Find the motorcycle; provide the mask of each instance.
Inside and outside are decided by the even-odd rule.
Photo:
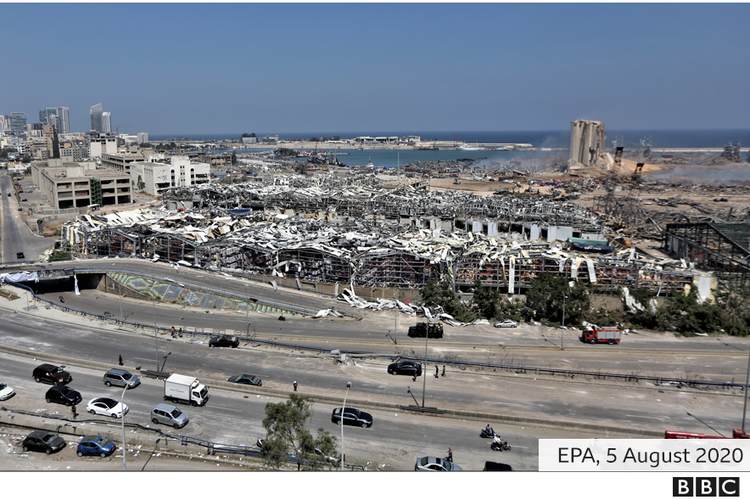
[[[496,443],[496,442],[491,443],[490,448],[494,451],[511,451],[511,446],[504,440],[503,439],[500,443]]]
[[[61,303],[64,303],[65,301],[63,296],[59,296],[59,299]]]
[[[485,428],[483,428],[480,433],[480,437],[483,438],[492,438],[495,436],[495,432],[493,431],[487,431],[487,429]]]
[[[279,322],[280,321],[285,321],[286,319],[283,314],[278,317]]]

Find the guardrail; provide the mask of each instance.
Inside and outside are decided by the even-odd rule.
[[[511,371],[517,373],[532,373],[538,375],[563,375],[572,379],[576,376],[589,377],[599,379],[618,379],[630,382],[651,381],[658,385],[664,386],[669,385],[679,387],[725,389],[746,387],[750,384],[732,382],[722,382],[694,379],[685,379],[655,376],[613,373],[598,371],[571,370],[528,366],[450,360],[400,355],[402,356],[388,355],[393,359],[402,359],[420,362],[425,360],[430,363],[455,366],[464,371],[468,367],[487,369]],[[423,376],[427,375],[423,370]]]
[[[110,420],[98,419],[79,420],[59,413],[48,413],[10,408],[2,406],[0,410],[14,414],[60,421],[72,424],[98,424],[107,426],[124,427],[157,434],[158,436],[174,440],[184,446],[192,445],[206,448],[208,455],[216,455],[217,453],[236,454],[260,459],[260,448],[253,446],[235,445],[210,441],[187,435],[165,433],[157,428],[146,426],[138,423],[114,422]],[[298,460],[296,454],[288,454],[288,463],[296,464]],[[345,464],[345,467],[351,470],[363,470],[358,466]],[[82,430],[80,436],[90,434],[91,430]],[[63,426],[68,424],[61,424],[57,426],[57,434]]]

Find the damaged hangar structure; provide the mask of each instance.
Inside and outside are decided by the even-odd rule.
[[[561,242],[571,238],[602,239],[606,233],[603,223],[580,206],[537,197],[503,196],[479,196],[457,191],[431,192],[421,183],[392,190],[380,188],[372,175],[345,179],[330,177],[315,179],[294,176],[273,178],[265,182],[224,185],[207,185],[173,189],[165,194],[163,207],[157,210],[137,210],[98,216],[85,215],[63,225],[62,247],[76,256],[135,256],[179,262],[207,268],[301,280],[308,282],[339,283],[367,288],[419,288],[431,280],[449,279],[459,288],[472,288],[476,280],[511,293],[528,288],[539,273],[548,272],[604,289],[619,287],[646,287],[659,294],[682,290],[694,280],[679,261],[648,261],[630,249],[605,257],[564,251]]]

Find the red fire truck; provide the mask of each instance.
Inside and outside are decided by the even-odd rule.
[[[619,344],[621,337],[621,331],[615,327],[600,327],[595,325],[591,325],[585,327],[580,338],[581,342],[593,344],[599,343]]]
[[[732,438],[728,438],[717,436],[711,436],[703,434],[678,431],[665,431],[665,439],[746,439],[750,438],[750,434],[746,433],[742,429],[734,428]]]

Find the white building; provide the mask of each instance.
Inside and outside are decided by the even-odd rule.
[[[148,143],[149,142],[148,133],[144,133],[142,132],[137,134],[137,143],[140,144]]]
[[[89,144],[89,155],[93,158],[101,157],[103,153],[112,154],[117,154],[117,138],[113,136],[101,134],[98,137],[94,136]]]
[[[210,165],[205,163],[191,163],[187,156],[174,156],[167,160],[158,159],[153,155],[147,162],[130,162],[130,171],[131,181],[136,190],[142,190],[151,195],[158,195],[171,187],[185,187],[210,182]]]

